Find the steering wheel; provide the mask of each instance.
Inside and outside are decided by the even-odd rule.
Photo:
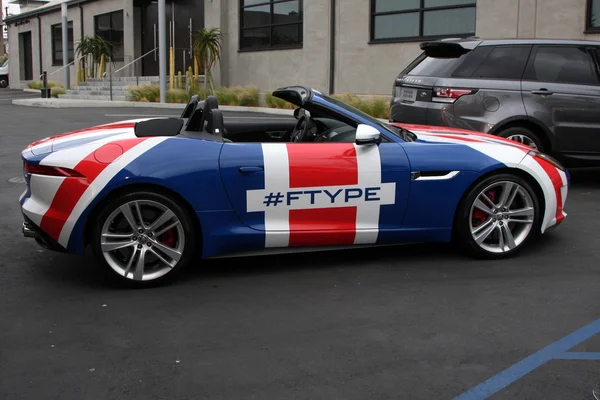
[[[291,142],[302,142],[306,137],[309,131],[311,126],[311,121],[309,117],[305,114],[300,116],[296,124],[293,129],[291,136]]]

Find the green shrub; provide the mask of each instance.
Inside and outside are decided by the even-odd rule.
[[[43,82],[41,81],[33,81],[28,83],[28,87],[31,89],[38,89],[38,90],[43,88]],[[48,87],[50,88],[59,87],[63,88],[63,85],[59,83],[51,81],[48,81]]]
[[[237,99],[237,102],[239,106],[253,107],[257,107],[259,104],[259,92],[257,87],[253,86],[245,86],[243,87],[232,87],[231,90],[235,95]]]
[[[159,85],[143,85],[141,86],[127,87],[134,101],[156,102],[160,102],[160,89]]]
[[[172,89],[167,92],[167,103],[180,103],[187,104],[189,101],[191,97],[192,96],[182,89]]]
[[[389,119],[389,107],[390,98],[385,96],[368,96],[362,98],[354,94],[342,94],[334,95],[333,97],[352,106],[369,115],[375,118],[385,119]]]
[[[52,97],[58,98],[59,95],[66,94],[66,89],[60,86],[56,86],[51,89],[51,93]]]
[[[265,99],[266,103],[269,108],[286,109],[294,109],[298,107],[289,102],[279,98],[272,95],[272,93],[267,93]]]

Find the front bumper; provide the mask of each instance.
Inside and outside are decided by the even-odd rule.
[[[66,252],[66,249],[45,233],[36,225],[25,215],[23,215],[24,221],[22,225],[22,233],[24,237],[28,238],[32,238],[42,247],[49,250],[57,252]]]

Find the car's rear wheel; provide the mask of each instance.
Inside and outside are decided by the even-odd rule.
[[[544,153],[549,150],[543,140],[538,134],[527,128],[518,126],[514,126],[503,130],[498,133],[498,136],[524,144]]]
[[[136,192],[121,196],[109,202],[99,215],[92,234],[92,246],[96,255],[105,266],[110,275],[124,283],[136,286],[146,286],[164,283],[171,279],[191,261],[196,235],[192,217],[179,202],[167,196],[152,192]]]
[[[543,215],[538,194],[527,180],[518,175],[502,173],[487,177],[473,187],[460,203],[455,224],[457,238],[460,244],[473,256],[487,258],[503,258],[515,255],[530,242],[538,238]]]

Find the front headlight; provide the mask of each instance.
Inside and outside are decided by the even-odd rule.
[[[560,164],[560,162],[554,158],[548,155],[535,150],[534,150],[529,153],[533,156],[536,156],[542,159],[543,159],[551,164],[555,167],[559,169],[564,172],[566,172],[566,168]]]

